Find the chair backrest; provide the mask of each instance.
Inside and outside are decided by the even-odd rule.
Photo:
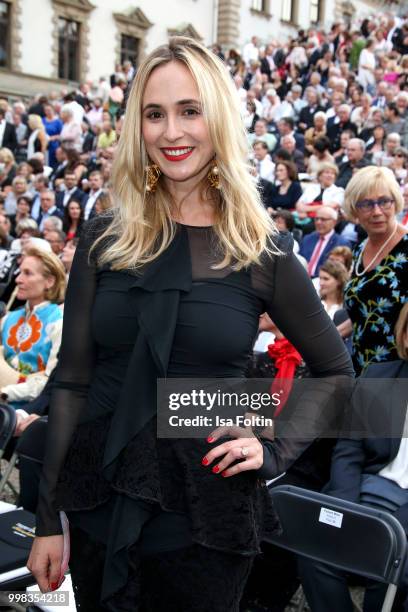
[[[15,409],[10,406],[6,404],[0,404],[0,451],[4,451],[8,443],[12,437],[14,433],[17,421],[16,416]]]
[[[298,487],[288,486],[279,486],[269,490],[281,524],[282,532],[267,540],[277,545],[309,558],[382,582],[397,584],[401,572],[403,568],[407,545],[406,535],[401,525],[395,517],[386,512]]]
[[[19,456],[42,464],[45,451],[45,446],[48,421],[48,417],[43,417],[32,422],[29,427],[26,428],[19,439],[16,447],[16,451]]]

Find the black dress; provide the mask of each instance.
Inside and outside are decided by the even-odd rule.
[[[278,528],[263,478],[282,473],[309,445],[314,437],[303,434],[304,419],[275,428],[281,439],[264,443],[264,465],[258,472],[248,471],[230,478],[220,478],[200,464],[210,445],[205,440],[159,439],[156,434],[156,379],[162,377],[242,377],[257,332],[259,315],[266,310],[289,340],[298,348],[313,375],[322,378],[351,377],[352,370],[347,352],[301,264],[292,253],[292,237],[288,234],[277,235],[276,241],[283,255],[263,258],[262,265],[235,272],[231,267],[216,271],[210,267],[220,258],[215,229],[177,225],[173,241],[164,253],[139,274],[129,271],[118,272],[96,266],[98,247],[89,254],[91,245],[110,220],[96,217],[83,230],[72,267],[65,307],[62,345],[50,409],[49,430],[37,515],[37,536],[62,533],[57,509],[68,511],[70,519],[107,544],[107,559],[101,597],[107,601],[123,586],[128,561],[127,552],[140,536],[146,517],[146,505],[186,517],[193,542],[211,549],[245,556],[257,554],[264,532]],[[333,390],[329,384],[315,402],[317,413]],[[313,411],[309,397],[298,407]]]
[[[281,186],[277,185],[273,185],[270,198],[271,206],[275,209],[294,210],[297,202],[302,194],[302,189],[300,183],[297,181],[293,181],[285,194],[281,194],[279,190]]]

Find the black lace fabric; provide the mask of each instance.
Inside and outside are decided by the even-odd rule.
[[[112,612],[206,612],[238,612],[243,590],[252,564],[252,558],[224,554],[198,545],[194,545],[175,550],[148,555],[142,555],[136,545],[131,549],[129,564],[130,568],[128,582],[104,607]],[[91,540],[81,529],[74,527],[71,531],[71,541],[74,560],[70,568],[73,581],[76,606],[79,612],[100,612],[101,607],[98,595],[102,578],[106,548],[103,544]]]
[[[109,222],[109,218],[98,218],[88,223],[82,234],[71,271],[65,306],[62,345],[50,411],[48,437],[37,514],[37,534],[43,536],[61,533],[58,510],[83,511],[102,505],[119,493],[131,499],[157,502],[163,510],[184,513],[189,519],[193,542],[221,551],[246,555],[257,554],[264,533],[278,528],[263,478],[271,478],[285,471],[311,443],[313,436],[301,436],[302,418],[295,418],[313,404],[317,422],[332,388],[328,385],[313,397],[302,400],[293,412],[295,424],[286,423],[281,427],[282,439],[264,434],[264,467],[258,472],[245,472],[232,478],[221,478],[202,466],[201,460],[210,447],[205,440],[175,440],[157,439],[154,394],[156,379],[164,374],[170,377],[243,377],[256,333],[259,315],[266,311],[302,355],[312,375],[326,381],[353,376],[351,362],[337,331],[326,314],[306,273],[292,252],[292,239],[284,233],[276,238],[283,255],[263,258],[262,265],[235,272],[232,268],[216,270],[212,267],[220,258],[215,231],[211,228],[178,227],[174,246],[141,277],[129,271],[115,272],[97,266],[98,249],[89,256],[90,247]],[[317,425],[314,437],[321,435]]]

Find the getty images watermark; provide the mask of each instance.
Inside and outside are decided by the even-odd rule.
[[[203,438],[219,427],[251,429],[257,436],[303,439],[350,437],[355,438],[392,438],[408,436],[408,428],[404,428],[408,395],[408,379],[383,379],[361,378],[356,380],[349,377],[332,375],[321,378],[284,379],[159,379],[157,386],[157,433],[159,438]]]
[[[257,412],[263,409],[271,410],[280,406],[281,402],[282,391],[271,393],[263,392],[249,392],[223,391],[219,388],[215,391],[207,391],[203,389],[191,389],[191,392],[171,392],[168,397],[168,409],[175,413],[168,416],[169,427],[214,427],[229,426],[248,427],[252,426],[259,427],[273,427],[273,419]],[[188,416],[177,414],[183,408],[201,409],[205,413]],[[247,416],[249,411],[252,416]],[[239,412],[244,409],[244,413]]]
[[[350,381],[345,382],[335,377],[330,378],[294,380],[245,379],[159,379],[157,387],[158,409],[157,431],[160,438],[199,438],[207,436],[215,429],[220,427],[231,428],[235,427],[251,429],[257,435],[266,435],[269,439],[273,435],[299,438],[320,436],[323,432],[330,436],[337,436],[340,425],[340,415],[346,402],[345,394],[350,392]]]

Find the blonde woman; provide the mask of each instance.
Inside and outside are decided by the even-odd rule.
[[[367,233],[367,238],[355,249],[351,278],[346,286],[344,303],[351,320],[341,326],[341,333],[345,336],[353,330],[353,358],[356,371],[364,371],[369,365],[385,361],[391,361],[397,358],[397,352],[393,330],[401,307],[408,298],[408,277],[407,272],[408,240],[407,229],[398,222],[397,215],[403,208],[403,201],[401,190],[391,169],[383,167],[369,166],[356,172],[348,184],[345,193],[344,209],[349,220],[360,224]]]
[[[28,138],[27,149],[27,159],[31,159],[35,153],[40,152],[45,154],[48,144],[47,135],[40,115],[30,114],[28,118],[28,125],[30,130],[30,134]]]
[[[41,485],[36,537],[28,563],[43,592],[60,585],[63,540],[58,510],[65,509],[70,522],[71,544],[70,569],[79,608],[89,611],[137,609],[180,612],[237,610],[253,556],[257,553],[262,522],[260,514],[272,512],[267,492],[257,479],[280,473],[301,452],[302,442],[271,442],[240,430],[221,440],[219,430],[206,440],[192,428],[184,431],[185,440],[157,438],[156,392],[157,378],[242,377],[258,327],[259,316],[266,308],[303,355],[311,369],[323,377],[335,373],[350,374],[349,359],[301,265],[293,255],[291,236],[278,234],[260,199],[246,164],[246,138],[234,86],[222,62],[198,42],[179,36],[151,53],[139,67],[128,98],[127,110],[113,169],[112,183],[115,205],[111,213],[96,217],[82,232],[70,275],[60,360],[51,407],[51,423]]]
[[[0,192],[1,192],[11,185],[14,178],[16,174],[16,165],[14,156],[12,152],[7,148],[0,148]]]
[[[16,282],[18,288],[17,298],[26,302],[24,306],[7,314],[2,320],[1,331],[3,354],[0,363],[0,388],[2,399],[11,402],[16,406],[21,406],[37,397],[45,385],[49,375],[56,365],[61,338],[62,324],[62,312],[59,304],[63,302],[65,291],[65,276],[64,269],[59,259],[52,254],[29,246],[24,252]]]

